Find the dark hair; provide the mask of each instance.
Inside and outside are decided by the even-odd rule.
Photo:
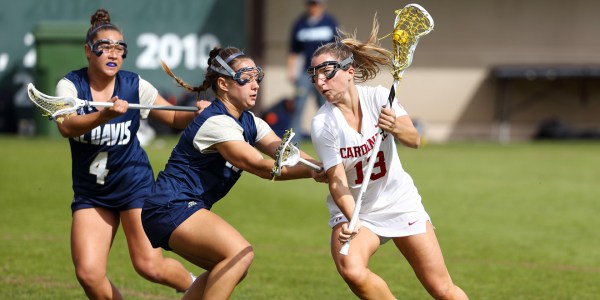
[[[86,42],[90,44],[93,40],[97,33],[106,30],[113,30],[118,32],[122,34],[121,30],[115,25],[111,23],[110,15],[107,10],[101,8],[97,10],[90,18],[90,23],[91,25],[87,32],[86,38]]]
[[[217,79],[221,77],[229,77],[215,70],[222,69],[223,67],[216,59],[217,55],[228,64],[227,65],[233,69],[241,59],[251,59],[238,48],[232,47],[221,48],[217,46],[209,53],[208,64],[204,80],[200,86],[192,86],[176,76],[164,62],[161,63],[165,72],[170,76],[175,79],[178,85],[191,92],[195,92],[199,94],[204,93],[210,88],[216,95],[219,95],[216,83]]]

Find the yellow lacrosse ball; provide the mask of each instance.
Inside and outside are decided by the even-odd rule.
[[[401,29],[397,29],[399,30],[394,31],[393,36],[393,41],[396,43],[400,44],[404,44],[408,42],[408,33],[405,31]]]

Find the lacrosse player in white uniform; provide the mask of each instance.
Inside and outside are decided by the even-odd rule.
[[[434,299],[469,299],[466,295],[451,279],[429,217],[421,202],[421,198],[409,174],[404,171],[397,152],[395,139],[407,147],[418,148],[421,138],[404,108],[395,99],[391,108],[388,104],[389,89],[380,86],[374,87],[356,85],[355,81],[362,82],[374,78],[379,71],[379,65],[390,65],[390,53],[379,46],[377,39],[378,25],[375,19],[368,43],[362,43],[353,36],[341,31],[339,41],[321,46],[314,54],[308,71],[317,89],[327,100],[312,120],[311,137],[317,153],[326,171],[330,193],[326,199],[330,215],[329,223],[332,228],[331,243],[331,252],[338,271],[353,292],[362,299],[395,299],[385,281],[368,268],[369,259],[376,251],[380,245],[391,239],[411,265],[417,277]],[[349,231],[348,221],[351,217],[373,147],[379,134],[379,128],[385,131],[361,207],[357,227]],[[339,254],[342,244],[351,239],[349,255]]]

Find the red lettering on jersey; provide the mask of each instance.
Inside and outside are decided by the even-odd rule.
[[[344,148],[340,148],[339,152],[341,157],[341,158],[345,159],[346,158],[353,158],[362,156],[366,155],[372,150],[376,140],[379,133],[376,133],[370,138],[366,141],[366,143],[359,146],[348,147]]]
[[[363,155],[364,155],[368,153],[372,148],[373,147],[370,147],[366,144],[364,144],[360,146],[361,151],[360,151],[362,156]]]
[[[354,157],[360,157],[361,155],[360,150],[360,146],[355,146],[353,147]]]

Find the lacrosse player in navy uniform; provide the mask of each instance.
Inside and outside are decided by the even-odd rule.
[[[150,110],[128,110],[128,103],[170,105],[151,84],[140,78],[137,74],[121,70],[121,66],[127,54],[127,45],[119,28],[110,22],[109,12],[100,8],[91,16],[91,25],[87,34],[85,49],[88,67],[71,72],[57,83],[56,92],[58,96],[69,96],[89,100],[114,102],[114,106],[109,108],[83,107],[57,124],[62,136],[69,138],[72,158],[72,174],[74,197],[71,206],[72,212],[71,248],[76,277],[90,299],[122,299],[120,292],[109,280],[107,274],[107,262],[109,252],[120,222],[123,228],[133,266],[140,275],[148,280],[168,286],[183,292],[193,283],[193,277],[178,260],[163,257],[162,250],[153,248],[143,230],[141,222],[141,210],[144,200],[154,181],[153,172],[147,156],[136,136],[141,118],[152,117],[174,128],[183,128],[198,114],[193,112],[182,112]],[[198,104],[199,109],[211,103],[205,101]]]
[[[196,265],[206,270],[194,283],[185,295],[184,299],[228,299],[235,287],[246,275],[254,256],[250,243],[230,224],[210,210],[213,205],[226,195],[245,171],[265,179],[271,179],[274,162],[272,158],[264,158],[261,152],[273,158],[281,140],[264,121],[249,111],[256,103],[260,83],[264,75],[261,68],[256,66],[253,60],[238,49],[233,47],[217,48],[211,50],[204,81],[200,87],[193,87],[179,79],[166,68],[167,72],[185,89],[199,93],[211,88],[217,98],[184,130],[178,143],[172,152],[165,169],[159,173],[151,194],[146,200],[142,213],[143,226],[153,246],[171,250]],[[324,181],[323,171],[318,173],[303,165],[283,167],[280,180],[312,177],[317,181]],[[301,157],[317,163],[311,157],[302,152]]]
[[[416,275],[431,296],[437,299],[467,299],[465,293],[453,283],[446,266],[430,219],[421,202],[421,198],[410,176],[402,167],[397,151],[395,139],[405,146],[418,149],[420,141],[419,134],[404,108],[395,100],[392,107],[386,107],[389,89],[381,86],[373,87],[354,84],[371,79],[379,73],[379,65],[390,65],[390,53],[377,43],[378,24],[375,18],[368,43],[359,42],[354,36],[340,31],[340,41],[321,46],[314,54],[308,71],[318,91],[326,97],[327,103],[321,107],[312,120],[311,135],[315,149],[325,168],[329,184],[330,193],[327,197],[327,204],[330,214],[329,224],[332,228],[331,239],[331,253],[338,271],[353,292],[362,299],[396,299],[383,279],[368,268],[369,260],[381,244],[391,240],[411,265]],[[354,210],[356,198],[365,179],[364,174],[380,128],[387,134],[382,140],[364,197],[357,225],[353,231],[348,229],[348,222]],[[340,253],[341,245],[351,239],[350,250],[347,256]]]

